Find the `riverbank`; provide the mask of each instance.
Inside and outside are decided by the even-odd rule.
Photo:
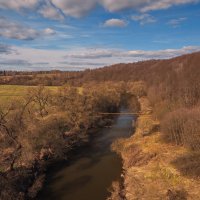
[[[33,199],[37,199],[38,192],[42,189],[45,182],[46,176],[46,171],[50,165],[51,165],[62,160],[70,160],[73,155],[73,151],[78,149],[89,143],[89,139],[92,135],[96,133],[102,128],[106,126],[110,126],[113,120],[107,116],[103,116],[105,117],[98,119],[95,124],[95,129],[94,127],[87,130],[82,131],[81,133],[71,134],[67,134],[65,138],[65,145],[66,147],[62,157],[59,158],[59,160],[54,158],[49,149],[43,149],[40,154],[35,156],[35,160],[32,165],[16,168],[13,170],[9,170],[0,174],[0,194],[1,200],[16,200]]]
[[[162,141],[161,137],[161,133],[159,129],[159,121],[154,120],[152,114],[152,109],[146,96],[139,99],[141,107],[141,114],[139,115],[137,120],[135,134],[128,139],[123,139],[119,140],[113,144],[113,149],[120,154],[123,160],[123,184],[120,188],[119,184],[115,183],[113,194],[110,199],[115,200],[119,200],[123,199],[130,200],[155,200],[159,199],[178,200],[199,200],[200,198],[199,194],[200,180],[196,178],[185,176],[180,172],[174,163],[179,159],[190,153],[186,148],[173,145]],[[182,163],[185,165],[188,163]]]
[[[79,149],[71,158],[68,162],[64,162],[51,167],[47,173],[47,181],[45,182],[45,186],[42,191],[38,197],[38,199],[45,200],[51,200],[56,199],[63,200],[67,199],[74,200],[88,200],[92,199],[99,200],[105,200],[110,194],[108,190],[114,180],[116,181],[120,180],[120,176],[122,171],[122,163],[120,158],[115,152],[111,151],[111,144],[117,139],[123,137],[130,137],[133,130],[132,125],[133,116],[127,115],[117,115],[114,119],[114,121],[111,126],[107,126],[99,130],[97,134],[93,134],[88,145]],[[126,112],[126,109],[122,108],[119,112]]]

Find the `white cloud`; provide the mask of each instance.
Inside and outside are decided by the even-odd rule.
[[[40,1],[41,0],[0,0],[0,8],[5,9],[17,10],[18,12],[21,9],[32,9],[38,5]]]
[[[121,49],[105,49],[83,48],[78,48],[67,50],[46,50],[29,48],[19,47],[13,47],[11,48],[15,51],[8,54],[0,54],[0,61],[1,70],[5,69],[22,70],[46,70],[55,69],[66,70],[80,69],[102,67],[108,65],[119,63],[129,63],[137,61],[152,59],[162,59],[169,58],[189,53],[200,51],[200,46],[189,46],[178,49],[168,49],[155,51],[133,50],[129,51]]]
[[[24,60],[16,59],[8,59],[10,60],[4,59],[6,60],[2,59],[1,58],[0,65],[3,65],[16,66],[14,67],[19,66],[24,66],[25,65],[26,66],[31,65],[28,61]]]
[[[198,0],[122,0],[100,0],[100,4],[101,2],[105,8],[111,12],[119,11],[125,9],[135,9],[145,12],[153,10],[167,9],[168,8],[175,5],[180,5],[190,3],[195,3],[200,1]]]
[[[136,50],[127,52],[126,56],[127,55],[129,57],[140,57],[146,59],[164,59],[173,57],[177,56],[194,52],[200,51],[200,46],[188,46],[180,49],[169,49],[154,51],[150,51]]]
[[[12,21],[6,18],[2,17],[0,17],[0,36],[7,38],[22,40],[33,40],[39,37],[52,35],[55,34],[55,31],[49,28],[42,30],[36,30],[18,23],[19,22]]]
[[[108,27],[125,27],[127,24],[127,22],[123,20],[119,19],[108,19],[110,20],[106,20],[103,25],[103,26]]]
[[[186,21],[188,19],[186,17],[182,17],[182,18],[175,19],[171,19],[167,24],[168,24],[174,27],[174,28],[179,26],[182,22]]]
[[[9,45],[4,44],[0,44],[0,54],[10,54],[14,51],[13,50]]]
[[[122,0],[124,1],[120,0],[100,0],[100,2],[105,8],[111,12],[113,12],[120,11],[120,10],[133,8],[136,9],[144,3],[147,3],[147,0]]]
[[[31,28],[26,27],[16,22],[8,20],[8,19],[1,17],[0,20],[0,36],[2,36],[8,38],[23,40],[32,40],[38,37],[39,36],[39,32]]]
[[[99,62],[101,63],[97,62],[90,62],[86,61],[88,62],[78,61],[66,62],[68,61],[64,62],[59,62],[62,64],[66,64],[68,66],[72,66],[77,68],[78,65],[80,69],[84,69],[84,67],[80,67],[84,65],[85,66],[95,66],[93,67],[98,66],[96,67],[101,66],[106,66],[107,63],[103,63]]]
[[[131,9],[138,10],[142,12],[146,12],[154,10],[166,9],[170,7],[175,6],[192,3],[196,3],[200,1],[200,0],[0,0],[0,8],[5,9],[9,9],[19,11],[23,9],[36,9],[40,8],[38,12],[46,18],[55,19],[61,20],[63,16],[62,13],[67,16],[78,18],[83,16],[87,14],[92,10],[93,10],[95,6],[100,5],[104,7],[107,11],[114,12],[120,11],[126,9]]]
[[[142,14],[140,15],[135,15],[131,16],[131,19],[135,21],[137,21],[141,24],[139,25],[143,25],[151,23],[155,23],[156,21],[156,19],[152,16],[148,14]]]
[[[156,1],[158,0],[152,0],[148,1],[143,0],[144,3],[140,8],[141,11],[144,12],[156,10],[166,9],[171,7],[174,6],[187,4],[192,3],[196,3],[200,1],[198,0],[160,0]]]
[[[52,4],[53,4],[62,11],[65,15],[70,16],[77,18],[81,17],[88,13],[89,11],[93,9],[97,2],[96,0],[63,0],[51,0]]]
[[[178,49],[169,49],[153,51],[135,50],[128,51],[119,49],[92,49],[94,48],[89,49],[85,49],[81,48],[81,49],[70,52],[64,57],[66,58],[70,58],[74,59],[87,60],[85,59],[92,60],[90,59],[95,60],[102,59],[109,60],[109,58],[119,59],[123,61],[124,62],[126,62],[127,58],[132,60],[132,58],[137,59],[131,62],[136,61],[150,59],[158,59],[163,58],[163,59],[181,55],[193,52],[200,51],[200,46],[189,46]]]
[[[110,49],[97,49],[93,48],[87,49],[87,52],[86,49],[85,49],[80,48],[82,49],[77,50],[74,52],[69,52],[66,56],[66,58],[81,59],[92,59],[107,58],[112,57],[114,53],[116,53],[120,50]]]
[[[54,30],[50,28],[47,28],[43,30],[43,34],[46,35],[54,35],[56,33],[55,30]]]
[[[44,5],[40,8],[39,12],[43,17],[55,20],[63,20],[64,18],[65,17],[61,14],[60,10],[54,7],[49,3],[47,2],[48,3]]]

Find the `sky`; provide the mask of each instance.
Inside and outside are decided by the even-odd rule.
[[[0,0],[0,70],[25,70],[29,71],[44,70],[83,70],[87,68],[96,68],[118,63],[128,63],[151,59],[165,59],[193,52],[200,51],[200,0]]]

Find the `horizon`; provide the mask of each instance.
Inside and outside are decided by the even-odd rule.
[[[0,0],[0,70],[29,71],[47,71],[51,70],[70,71],[82,71],[86,69],[93,69],[120,63],[131,63],[141,61],[156,59],[166,59],[175,57],[186,54],[200,51],[200,29],[199,23],[200,0],[167,1],[163,0],[158,1],[150,0],[151,1],[126,0],[122,2],[111,0],[85,0],[83,6],[79,5],[84,1],[76,0],[29,0],[25,2],[22,0],[10,0],[6,1]]]
[[[1,71],[1,65],[0,67],[0,71],[3,72],[3,71],[8,72],[14,72],[21,73],[19,72],[26,73],[32,73],[45,72],[49,73],[54,72],[70,72],[68,73],[75,72],[83,72],[89,70],[95,70],[102,69],[107,67],[111,67],[113,66],[123,64],[121,65],[132,64],[136,64],[146,62],[153,61],[157,61],[170,60],[175,59],[180,57],[189,55],[197,53],[200,53],[200,51],[194,51],[196,52],[188,53],[176,56],[170,58],[156,59],[149,59],[137,61],[132,62],[128,63],[117,63],[109,65],[94,68],[90,68],[72,67],[64,67],[64,70],[60,69],[53,68],[45,69],[47,68],[39,69],[40,70],[36,69],[36,70],[32,69],[22,70],[18,69],[10,70],[6,70],[2,69]]]

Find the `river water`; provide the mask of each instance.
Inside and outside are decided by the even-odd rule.
[[[44,187],[43,191],[40,193],[39,198],[41,200],[105,200],[109,194],[108,189],[111,185],[113,181],[120,180],[120,176],[122,171],[122,163],[120,157],[116,153],[111,151],[111,144],[117,139],[123,137],[127,137],[131,136],[133,132],[132,123],[135,117],[126,115],[118,115],[114,121],[111,127],[102,129],[96,134],[92,137],[90,142],[88,146],[81,149],[75,154],[70,162],[59,164],[51,168],[47,173],[47,180]],[[122,113],[127,111],[125,110],[121,110]]]

